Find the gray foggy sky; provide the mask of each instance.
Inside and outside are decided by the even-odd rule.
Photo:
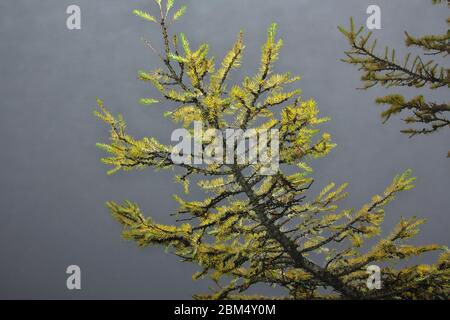
[[[127,1],[119,0],[2,0],[0,4],[0,192],[0,298],[141,298],[146,299],[189,298],[195,293],[207,292],[209,281],[192,281],[191,276],[197,267],[182,263],[161,248],[140,249],[120,237],[121,228],[110,216],[103,203],[108,200],[122,201],[126,199],[137,202],[144,211],[163,223],[171,222],[169,215],[175,207],[171,194],[182,191],[182,187],[174,183],[171,172],[137,171],[106,176],[107,167],[98,161],[105,154],[94,146],[96,142],[106,142],[108,135],[108,128],[92,115],[96,97],[101,97],[113,113],[123,113],[132,133],[137,136],[152,135],[167,143],[175,126],[163,117],[164,105],[145,107],[137,104],[138,98],[155,96],[155,90],[136,80],[137,70],[158,67],[160,61],[141,43],[140,38],[159,39],[157,29],[130,14],[133,9],[154,8],[152,0]],[[428,220],[416,242],[449,244],[450,200],[450,160],[445,157],[450,148],[450,130],[445,130],[432,136],[409,139],[398,132],[405,127],[398,117],[383,126],[379,116],[381,109],[374,104],[375,97],[390,92],[401,92],[411,97],[419,93],[413,90],[388,90],[377,88],[367,91],[354,90],[360,85],[357,68],[339,62],[348,43],[335,27],[340,24],[347,25],[351,15],[361,24],[366,20],[366,9],[369,4],[378,4],[382,10],[382,29],[374,32],[380,43],[402,47],[404,29],[415,35],[445,32],[448,10],[445,6],[434,7],[424,0],[367,1],[357,0],[334,1],[330,0],[177,0],[188,5],[186,16],[174,26],[187,34],[192,43],[210,42],[213,55],[221,58],[232,45],[240,28],[245,31],[246,53],[241,70],[235,75],[253,74],[259,62],[260,47],[271,22],[277,22],[285,45],[276,69],[302,75],[300,85],[304,97],[315,97],[323,115],[333,119],[325,127],[338,145],[327,158],[310,162],[315,169],[316,191],[330,182],[350,182],[348,206],[359,206],[388,185],[394,175],[410,167],[418,178],[416,189],[402,195],[388,207],[386,226],[391,227],[402,216],[418,215]],[[66,267],[72,264],[80,265],[82,272],[82,291],[66,290]],[[80,5],[82,12],[82,29],[77,31],[66,30],[66,7],[71,4]],[[445,88],[426,94],[437,101],[449,101],[449,91]]]

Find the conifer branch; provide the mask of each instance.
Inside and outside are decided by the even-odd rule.
[[[350,19],[350,29],[338,27],[347,39],[352,50],[345,51],[347,58],[341,61],[358,66],[362,72],[361,79],[363,83],[363,89],[368,89],[374,86],[379,85],[387,88],[396,87],[414,87],[418,89],[426,86],[434,90],[438,89],[447,90],[450,86],[450,68],[442,67],[432,60],[425,60],[419,55],[412,59],[410,52],[405,56],[402,63],[395,58],[395,50],[386,47],[384,55],[376,54],[377,40],[371,40],[372,32],[363,33],[364,27],[355,28],[353,19]],[[390,106],[382,114],[383,121],[387,121],[391,116],[405,111],[411,114],[402,120],[407,124],[413,124],[417,126],[400,131],[411,136],[434,133],[443,128],[450,128],[449,117],[449,102],[427,102],[422,94],[408,101],[400,94],[392,94],[377,98],[376,103]],[[422,49],[426,56],[439,55],[446,58],[450,51],[450,30],[441,35],[428,35],[416,38],[405,31],[405,42],[407,47],[413,46]],[[435,5],[443,1],[433,1]],[[446,22],[450,26],[450,17]]]
[[[175,213],[177,225],[162,225],[145,216],[136,204],[127,201],[122,205],[108,201],[110,212],[123,226],[123,236],[141,246],[162,245],[184,261],[197,264],[201,269],[193,278],[210,277],[217,285],[217,290],[209,294],[194,296],[199,299],[224,299],[269,298],[260,296],[249,296],[244,293],[256,283],[282,286],[286,293],[282,298],[291,299],[319,299],[422,298],[449,296],[450,256],[442,246],[406,246],[405,241],[416,234],[421,220],[402,220],[389,238],[379,236],[385,208],[398,193],[411,189],[414,181],[409,171],[396,177],[382,195],[378,195],[358,210],[339,208],[338,203],[347,196],[346,184],[339,186],[331,183],[315,196],[311,195],[311,187],[314,181],[309,163],[312,159],[324,157],[335,147],[328,132],[320,133],[319,126],[330,119],[318,117],[319,111],[315,101],[301,99],[299,90],[285,91],[286,86],[300,79],[287,73],[281,74],[274,73],[273,65],[277,61],[283,42],[276,39],[276,24],[270,26],[262,51],[259,69],[254,76],[245,77],[242,83],[231,83],[229,75],[240,66],[244,47],[242,31],[217,69],[206,44],[193,49],[184,34],[172,36],[169,28],[185,11],[182,6],[170,20],[169,13],[174,7],[174,0],[158,1],[160,19],[155,19],[160,27],[163,45],[162,67],[151,72],[139,71],[139,79],[151,83],[174,107],[164,115],[192,132],[194,123],[199,120],[208,127],[222,133],[228,129],[279,130],[279,168],[273,175],[265,176],[260,173],[261,164],[251,162],[198,165],[191,163],[175,163],[170,156],[173,148],[147,136],[138,140],[127,133],[125,123],[121,116],[115,117],[98,100],[99,110],[95,114],[110,126],[110,143],[97,145],[111,155],[101,160],[112,167],[111,172],[141,168],[176,169],[182,173],[175,178],[184,185],[185,193],[189,194],[190,179],[201,176],[198,186],[206,192],[202,200],[188,201],[175,194],[174,198],[179,206]],[[376,293],[370,292],[366,286],[365,269],[369,263],[395,262],[431,251],[444,251],[436,265],[407,267],[399,269],[387,268],[383,276],[384,288]],[[380,237],[377,244],[365,253],[360,251],[364,242],[372,237]],[[157,106],[157,99],[143,98],[142,103]],[[149,14],[137,14],[147,21],[154,23]],[[432,108],[446,108],[436,105]]]

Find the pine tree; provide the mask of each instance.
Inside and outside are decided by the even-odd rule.
[[[363,90],[379,85],[387,88],[396,87],[409,87],[447,90],[450,86],[450,69],[440,65],[432,59],[418,55],[414,57],[411,53],[406,54],[402,61],[397,59],[395,50],[386,46],[383,54],[377,53],[377,39],[371,39],[372,32],[364,33],[364,27],[355,28],[353,19],[350,19],[350,27],[347,31],[344,27],[338,27],[348,40],[351,49],[345,52],[347,57],[344,62],[358,66],[362,72]],[[382,112],[381,116],[386,123],[391,117],[404,111],[410,114],[402,120],[411,127],[400,131],[412,137],[421,134],[429,134],[434,133],[443,128],[450,128],[450,102],[443,102],[429,101],[421,94],[409,99],[399,94],[390,94],[376,99],[376,103],[382,105],[388,105],[387,109]],[[441,60],[450,54],[450,32],[448,28],[445,34],[433,35],[428,35],[421,37],[414,37],[405,31],[405,43],[407,47],[416,47],[421,49],[425,52],[425,56],[440,56]],[[433,0],[433,4],[442,4],[443,0]],[[450,16],[447,20],[447,25],[450,25]]]
[[[280,169],[273,175],[260,175],[260,164],[217,164],[201,165],[173,163],[171,156],[172,147],[159,142],[154,138],[137,139],[128,134],[122,116],[113,116],[99,99],[96,115],[110,126],[110,144],[97,144],[111,155],[102,161],[113,167],[109,173],[140,168],[172,169],[180,173],[176,178],[189,193],[189,181],[195,180],[206,193],[202,201],[189,201],[177,195],[173,196],[179,204],[175,225],[160,224],[145,215],[135,203],[127,201],[123,204],[107,203],[112,214],[124,227],[123,236],[141,246],[162,245],[186,262],[197,264],[200,268],[194,279],[209,277],[216,283],[218,289],[209,294],[197,295],[196,299],[270,298],[245,294],[255,284],[275,285],[285,289],[286,295],[278,298],[297,299],[320,298],[328,299],[425,298],[449,298],[450,255],[446,247],[436,245],[414,246],[405,242],[415,236],[424,220],[415,218],[402,219],[387,237],[380,237],[386,207],[398,193],[412,189],[414,180],[409,171],[395,177],[383,193],[375,196],[359,209],[339,209],[339,201],[347,196],[346,185],[328,184],[318,195],[310,196],[314,179],[308,161],[324,157],[335,147],[328,133],[320,133],[319,125],[329,120],[320,116],[315,100],[301,98],[298,90],[286,90],[287,86],[300,79],[288,73],[276,74],[273,69],[284,41],[276,37],[276,24],[271,25],[262,49],[260,66],[255,75],[245,77],[242,83],[229,84],[230,73],[239,68],[244,50],[243,32],[239,33],[234,44],[217,67],[208,53],[207,43],[193,49],[184,33],[171,35],[171,26],[187,11],[184,6],[173,14],[174,0],[156,1],[159,11],[158,17],[136,9],[135,14],[161,28],[164,52],[160,54],[151,42],[145,42],[160,58],[163,67],[150,72],[140,70],[139,79],[152,84],[175,108],[164,115],[192,131],[193,121],[201,121],[210,127],[222,131],[227,128],[256,129],[278,128]],[[392,264],[433,251],[442,251],[435,265],[415,265],[396,269]],[[382,264],[382,290],[369,290],[367,286],[367,266],[371,264]],[[154,98],[143,98],[142,104],[158,104]]]

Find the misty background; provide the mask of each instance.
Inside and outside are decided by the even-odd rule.
[[[0,7],[0,299],[95,298],[187,299],[196,293],[207,292],[212,283],[207,280],[193,281],[190,276],[198,269],[195,265],[185,264],[159,247],[141,249],[120,237],[121,227],[110,215],[104,204],[108,200],[137,202],[145,213],[162,223],[174,222],[169,215],[176,207],[171,194],[182,193],[182,186],[175,183],[171,171],[135,171],[106,176],[107,167],[98,161],[105,154],[95,146],[95,142],[107,142],[108,127],[93,116],[96,98],[100,97],[114,114],[123,113],[130,132],[137,137],[154,136],[167,143],[176,126],[162,115],[169,106],[163,103],[148,107],[137,104],[140,97],[160,98],[150,86],[137,80],[137,70],[160,67],[159,59],[141,42],[140,37],[148,38],[158,49],[162,47],[157,26],[131,15],[133,9],[155,12],[154,0],[2,0]],[[378,4],[382,11],[382,29],[374,32],[381,45],[396,46],[398,58],[403,52],[404,30],[417,35],[445,32],[449,10],[445,5],[431,6],[431,0],[344,0],[178,0],[177,5],[188,4],[187,14],[173,26],[177,32],[184,31],[194,46],[207,41],[218,60],[231,48],[240,29],[245,31],[246,50],[242,68],[232,78],[255,73],[259,62],[260,47],[265,39],[267,27],[273,22],[279,23],[279,35],[286,41],[276,69],[302,75],[300,85],[304,98],[314,97],[323,115],[333,119],[322,128],[331,133],[337,146],[327,158],[309,162],[315,170],[315,191],[332,181],[338,183],[349,182],[350,198],[343,203],[348,207],[358,207],[385,188],[395,175],[410,167],[418,178],[415,189],[403,194],[388,207],[385,228],[387,233],[401,217],[419,216],[428,219],[414,243],[450,245],[450,160],[445,157],[450,148],[448,128],[432,136],[410,138],[398,132],[405,127],[399,116],[383,125],[379,115],[382,109],[373,102],[376,96],[397,92],[412,97],[420,93],[416,90],[375,88],[369,91],[355,90],[361,85],[357,69],[339,61],[348,47],[347,40],[337,31],[337,25],[348,25],[349,16],[353,16],[358,24],[365,24],[367,5]],[[82,274],[82,290],[69,291],[66,287],[66,267],[73,264],[80,265]],[[73,3],[81,7],[81,30],[68,30],[66,8]],[[430,93],[423,89],[428,98],[440,102],[449,101],[449,89],[443,88]],[[424,256],[420,263],[435,261],[433,256]],[[260,292],[270,292],[265,288],[259,288]]]

